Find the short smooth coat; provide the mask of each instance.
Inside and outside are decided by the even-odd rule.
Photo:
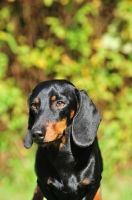
[[[35,169],[37,177],[37,187],[34,194],[33,200],[42,200],[44,196],[48,200],[93,200],[100,186],[101,176],[103,168],[101,155],[96,134],[101,120],[99,112],[97,108],[84,90],[78,90],[71,82],[64,80],[52,80],[43,82],[34,88],[30,95],[28,100],[29,112],[28,129],[24,143],[25,148],[30,148],[33,142],[38,144],[38,149],[36,154]]]

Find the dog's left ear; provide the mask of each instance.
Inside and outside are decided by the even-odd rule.
[[[91,145],[95,139],[99,124],[100,124],[101,118],[98,110],[92,101],[88,96],[84,90],[79,91],[78,89],[78,94],[79,102],[80,106],[73,120],[72,128],[72,132],[73,140],[76,145],[80,147],[86,147]]]
[[[24,147],[28,149],[29,148],[32,146],[33,142],[31,135],[31,131],[30,131],[32,127],[33,123],[34,122],[33,117],[30,111],[29,112],[29,116],[28,123],[28,127],[27,131],[26,136],[23,143],[24,143]]]
[[[33,143],[33,141],[31,135],[31,131],[30,131],[34,122],[34,118],[33,115],[30,110],[29,105],[29,101],[31,94],[30,94],[28,98],[28,102],[26,103],[28,103],[29,115],[28,123],[28,127],[27,131],[26,136],[23,143],[25,148],[27,148],[27,149],[31,147]]]
[[[31,131],[29,130],[27,130],[26,136],[24,142],[24,147],[28,149],[29,148],[32,146],[33,142],[32,138],[31,137]]]

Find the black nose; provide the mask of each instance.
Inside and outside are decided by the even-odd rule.
[[[31,131],[32,137],[32,139],[38,141],[42,141],[44,137],[44,131],[40,129],[34,129]]]

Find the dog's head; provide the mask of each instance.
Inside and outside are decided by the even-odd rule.
[[[46,81],[41,83],[35,87],[29,96],[28,102],[29,112],[28,128],[24,144],[25,148],[30,148],[33,142],[37,143],[39,145],[43,145],[46,143],[53,142],[61,138],[64,134],[68,126],[72,123],[72,134],[73,140],[75,144],[81,147],[85,147],[90,145],[94,140],[100,121],[100,116],[98,111],[94,104],[83,90],[78,90],[74,85],[67,81],[63,80],[52,80],[50,81]]]

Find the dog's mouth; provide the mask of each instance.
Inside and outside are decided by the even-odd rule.
[[[64,133],[60,133],[62,134],[59,134],[57,138],[55,140],[51,141],[44,142],[43,140],[43,142],[37,141],[39,142],[35,141],[35,142],[38,146],[47,147],[53,144],[57,144],[61,142],[61,140],[64,135]]]
[[[37,143],[38,146],[47,147],[54,143],[56,141],[49,141],[51,142],[47,142]]]

